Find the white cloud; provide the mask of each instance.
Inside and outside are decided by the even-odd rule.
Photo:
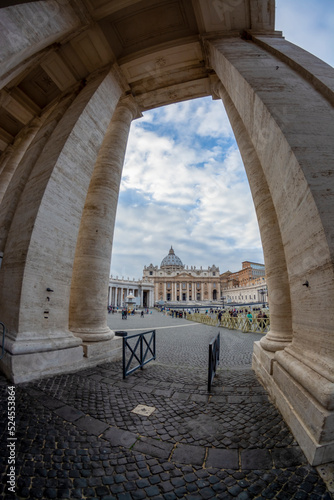
[[[143,118],[133,123],[127,151],[116,222],[111,269],[112,274],[127,277],[141,278],[144,265],[159,265],[171,245],[184,264],[206,267],[213,264],[219,265],[221,273],[227,270],[238,271],[243,260],[263,261],[259,231],[246,175],[227,117],[221,102],[206,98],[176,104],[144,113]],[[302,47],[333,65],[334,27],[334,0],[277,0],[276,15],[276,29],[281,30],[286,39]]]
[[[263,260],[262,253],[252,199],[240,155],[231,135],[231,129],[225,130],[228,124],[221,102],[205,99],[178,104],[145,114],[145,120],[134,122],[130,135],[123,176],[114,241],[112,275],[133,275],[137,278],[141,276],[143,266],[152,263],[158,266],[172,244],[184,264],[200,266],[219,265],[222,271],[233,265],[236,271],[243,260],[250,258],[247,246],[257,253],[258,260]],[[206,121],[225,124],[216,130],[206,125]],[[193,131],[189,135],[189,120]],[[177,134],[174,126],[177,115]],[[237,254],[239,259],[238,264],[234,261]]]

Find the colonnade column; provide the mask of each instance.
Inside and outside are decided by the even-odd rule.
[[[224,99],[243,156],[258,217],[265,258],[271,320],[271,332],[254,348],[253,367],[272,396],[311,464],[316,465],[333,460],[334,451],[334,379],[333,370],[334,348],[334,317],[332,312],[334,296],[334,270],[333,181],[329,175],[334,161],[333,124],[333,92],[328,83],[334,76],[333,68],[278,36],[254,35],[249,31],[247,38],[224,38],[207,40],[206,47],[209,61],[223,85],[230,100]]]
[[[87,192],[95,161],[106,130],[122,91],[112,69],[105,69],[90,76],[81,86],[77,86],[59,101],[40,129],[17,168],[6,191],[2,206],[6,206],[5,213],[14,215],[8,217],[8,231],[3,235],[4,249],[3,262],[0,271],[0,316],[7,328],[5,343],[6,354],[1,361],[4,373],[15,382],[31,380],[46,374],[51,374],[82,367],[83,355],[82,341],[69,331],[69,306],[71,278],[77,238]],[[26,179],[24,188],[19,173]]]
[[[139,116],[137,106],[132,97],[121,98],[116,108],[101,146],[90,183],[82,217],[76,250],[71,288],[70,313],[70,328],[73,333],[87,342],[93,342],[112,339],[114,334],[107,325],[107,292],[113,236],[119,189],[128,136],[132,120]]]
[[[289,285],[283,245],[276,215],[268,185],[263,173],[261,165],[248,133],[232,101],[221,82],[214,87],[217,94],[222,99],[236,138],[249,181],[259,225],[266,269],[266,279],[270,297],[270,332],[260,340],[264,349],[274,352],[287,346],[292,340],[291,310]]]

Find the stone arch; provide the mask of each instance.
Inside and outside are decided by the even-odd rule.
[[[334,452],[333,414],[334,410],[334,321],[332,309],[334,295],[333,256],[334,247],[333,170],[333,69],[287,41],[274,28],[274,1],[209,2],[205,0],[144,2],[126,0],[115,3],[91,0],[75,6],[62,2],[31,2],[0,10],[4,41],[1,48],[0,185],[0,250],[3,263],[0,270],[0,318],[8,327],[2,370],[15,382],[95,364],[118,353],[119,346],[106,326],[107,309],[103,304],[103,297],[90,303],[89,290],[97,292],[107,278],[104,270],[110,256],[112,241],[102,220],[105,216],[112,227],[128,128],[141,111],[172,102],[208,95],[223,99],[244,161],[258,217],[265,258],[273,330],[254,349],[254,368],[280,409],[310,461],[315,464],[332,461]],[[89,329],[78,321],[80,304],[92,304]],[[101,180],[107,171],[110,175],[105,185]],[[104,203],[109,194],[114,203]]]

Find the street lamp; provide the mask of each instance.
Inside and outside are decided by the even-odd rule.
[[[259,292],[261,295],[262,296],[263,308],[265,308],[265,304],[264,297],[267,292],[267,290],[265,289],[260,289]]]

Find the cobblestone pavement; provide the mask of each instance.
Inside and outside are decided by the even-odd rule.
[[[108,319],[113,330],[126,330],[129,335],[156,328],[157,359],[123,380],[121,360],[71,374],[56,376],[16,386],[16,478],[15,493],[8,492],[10,450],[7,446],[7,381],[0,379],[2,438],[0,499],[43,499],[64,498],[115,500],[158,499],[273,499],[331,499],[331,494],[316,469],[309,465],[279,413],[270,402],[251,369],[252,344],[262,336],[221,329],[221,362],[210,395],[207,390],[208,345],[219,329],[168,317],[155,312],[142,318],[138,315],[122,321],[119,315],[110,315]],[[154,410],[149,417],[132,412],[140,404]]]

